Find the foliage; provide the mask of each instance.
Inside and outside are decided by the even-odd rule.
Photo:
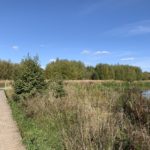
[[[143,80],[150,80],[150,73],[148,72],[143,72],[142,77]]]
[[[85,78],[87,79],[98,80],[99,78],[98,74],[95,69],[95,68],[91,66],[87,66],[89,67],[86,67],[86,74]]]
[[[17,74],[19,65],[17,64],[12,63],[9,61],[4,61],[0,60],[0,79],[3,80],[10,80],[14,79],[14,78],[16,75]]]
[[[98,72],[99,79],[103,80],[114,79],[114,71],[112,66],[105,64],[98,64],[95,69],[96,69],[97,74]]]
[[[49,81],[49,90],[52,91],[54,97],[57,98],[61,98],[66,96],[67,94],[64,88],[63,80],[60,78],[56,77],[56,79]]]
[[[92,66],[88,66],[86,67],[83,63],[79,61],[75,61],[63,60],[58,59],[54,62],[48,63],[45,70],[41,69],[44,73],[44,78],[49,79],[55,79],[57,75],[58,76],[60,77],[64,80],[80,80],[84,79],[95,80],[112,80],[110,79],[117,80],[131,81],[140,80],[149,80],[150,78],[150,73],[148,72],[142,72],[142,70],[138,67],[126,65],[114,65],[102,64],[98,64],[94,67]],[[18,73],[19,67],[20,69],[21,64],[14,64],[9,61],[0,61],[0,71],[1,69],[0,75],[0,79],[7,79],[11,80],[16,78]]]
[[[129,81],[140,80],[142,75],[142,72],[140,68],[132,66],[126,65],[113,65],[115,66],[111,65],[103,64],[98,64],[96,67],[96,72],[98,73],[99,77],[99,79],[104,80],[112,79],[119,80]]]
[[[97,79],[104,80],[109,80],[113,79],[114,80],[118,80],[131,81],[138,80],[142,79],[142,70],[138,67],[131,66],[127,65],[115,65],[101,64],[97,64],[96,67],[89,66],[85,67],[83,63],[74,61],[62,60],[57,59],[56,62],[51,62],[53,63],[48,64],[45,70],[45,75],[47,79],[52,79],[56,77],[57,76],[61,76],[63,79],[68,80],[88,79],[97,80]]]
[[[15,94],[19,96],[21,95],[21,96],[25,97],[33,95],[45,88],[46,86],[44,79],[44,75],[38,63],[38,58],[36,57],[32,58],[29,56],[26,57],[28,58],[23,59],[21,63],[18,71],[18,75],[16,77],[14,81],[14,86]]]
[[[47,65],[45,70],[45,74],[47,79],[52,79],[56,77],[57,76],[61,77],[63,79],[83,79],[85,74],[85,67],[83,63],[74,61],[62,60],[57,59],[56,62],[53,62]]]

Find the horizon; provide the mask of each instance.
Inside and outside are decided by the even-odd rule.
[[[149,9],[150,1],[146,0],[128,0],[124,1],[116,0],[66,0],[62,1],[58,0],[53,1],[49,0],[28,0],[24,1],[18,0],[1,0],[0,11],[1,24],[0,27],[0,53],[1,51],[0,60],[10,60],[15,63],[19,63],[29,52],[31,56],[39,55],[41,67],[45,67],[49,63],[57,58],[62,59],[81,61],[87,66],[94,66],[99,63],[106,64],[116,64],[136,66],[140,67],[144,71],[150,71],[150,62],[149,64],[150,56],[149,46],[150,32],[150,11]]]

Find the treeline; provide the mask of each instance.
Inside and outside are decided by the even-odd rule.
[[[143,80],[150,80],[150,72],[143,72],[142,77]]]
[[[46,67],[45,71],[45,75],[47,79],[51,79],[56,76],[59,76],[63,78],[64,79],[70,80],[73,79],[83,79],[102,80],[125,80],[129,81],[138,80],[142,79],[142,70],[138,67],[131,66],[127,65],[117,65],[99,64],[95,66],[97,67],[88,66],[87,68],[82,62],[78,61],[74,61],[62,60],[57,59],[56,62],[49,63]]]
[[[85,79],[94,80],[123,80],[127,81],[142,80],[150,80],[150,73],[148,72],[142,72],[142,70],[138,67],[126,65],[119,65],[97,64],[95,67],[91,66],[85,66],[81,61],[77,61],[61,60],[58,59],[54,62],[49,63],[43,71],[45,75],[45,79],[49,79],[60,78],[66,80],[87,80]],[[18,68],[20,67],[20,64],[15,64],[9,61],[4,61],[0,60],[0,79],[3,80],[7,80],[5,79],[12,80],[16,77]]]
[[[118,80],[124,80],[128,81],[139,80],[142,78],[142,71],[139,67],[135,67],[127,65],[112,65],[102,64],[98,64],[95,69],[95,70],[98,75],[98,79],[105,80],[111,79]]]
[[[19,66],[19,64],[11,63],[13,62],[9,61],[0,60],[0,80],[13,80],[15,77],[17,73]]]

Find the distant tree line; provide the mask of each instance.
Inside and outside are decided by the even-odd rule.
[[[60,78],[66,80],[81,80],[85,79],[94,80],[123,80],[127,81],[142,80],[150,80],[150,73],[148,72],[142,72],[142,70],[138,67],[126,65],[121,65],[119,64],[115,65],[101,64],[97,64],[95,67],[91,66],[85,66],[81,61],[77,61],[61,60],[58,59],[54,62],[49,63],[43,71],[45,76],[45,79],[49,79]],[[15,64],[9,61],[6,61],[0,60],[0,79],[3,80],[7,80],[5,79],[11,80],[15,79],[15,78],[18,73],[17,73],[20,66],[20,64]]]
[[[9,61],[0,60],[0,79],[3,80],[13,80],[15,77],[17,73],[19,66],[19,64],[11,63],[13,62]]]
[[[143,72],[142,77],[143,80],[150,80],[150,72]]]
[[[70,79],[83,79],[102,80],[111,80],[109,79],[118,80],[124,80],[128,81],[139,80],[144,79],[143,76],[142,70],[138,67],[131,66],[127,65],[115,65],[101,64],[97,64],[96,67],[88,66],[86,67],[83,63],[79,61],[75,61],[61,60],[57,59],[55,62],[49,63],[46,67],[45,71],[45,75],[47,79],[51,79],[55,77],[56,76],[60,76],[61,78],[69,80]]]

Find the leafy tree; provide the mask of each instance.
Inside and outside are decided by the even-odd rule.
[[[84,64],[81,62],[74,61],[62,60],[57,59],[56,62],[49,63],[46,67],[45,71],[45,75],[47,79],[53,79],[57,76],[61,77],[61,78],[66,80],[71,79],[83,79],[85,75],[85,71],[86,71]]]
[[[91,66],[87,66],[86,69],[86,71],[85,78],[88,79],[96,80],[99,79],[98,74],[95,69],[95,68]]]
[[[104,80],[109,79],[122,80],[129,81],[140,80],[142,76],[142,72],[140,68],[138,67],[131,66],[127,65],[114,65],[102,64],[98,64],[95,69],[99,77],[99,79]]]
[[[14,78],[15,74],[17,71],[18,64],[14,64],[9,61],[6,61],[0,60],[0,79],[3,80],[12,80]]]
[[[114,79],[114,72],[113,67],[107,64],[98,64],[96,67],[96,71],[99,77],[99,79],[103,80]]]

